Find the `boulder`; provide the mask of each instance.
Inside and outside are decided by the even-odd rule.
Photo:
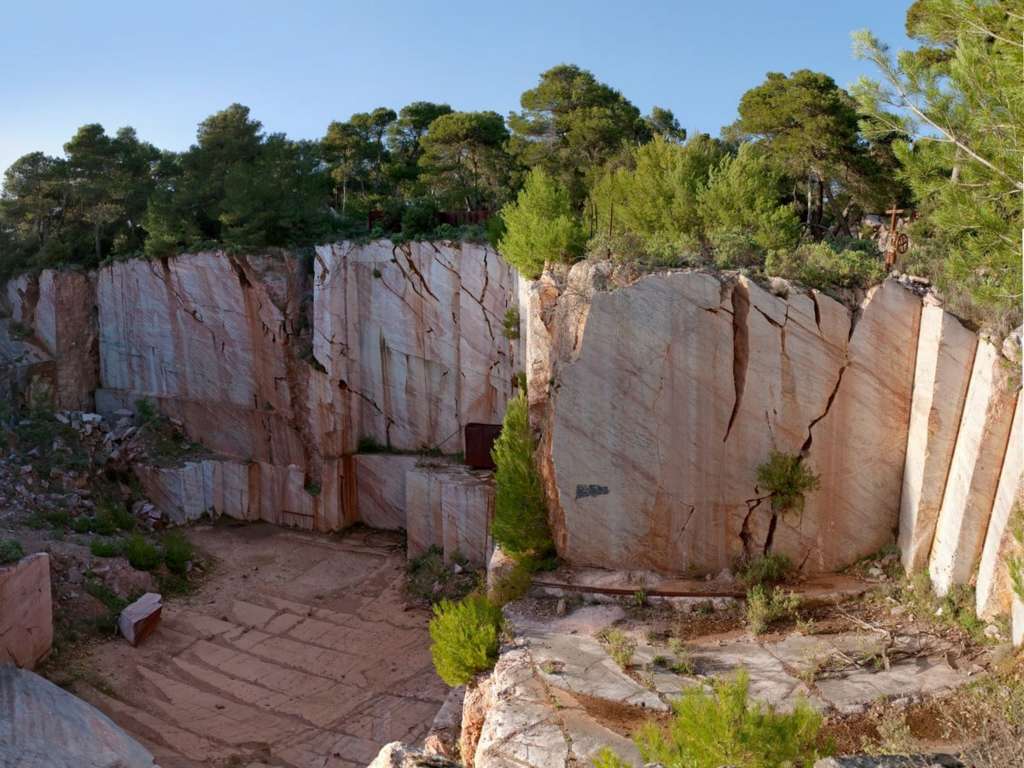
[[[431,754],[408,746],[400,742],[392,742],[383,746],[373,761],[369,764],[368,768],[460,768],[459,764],[443,757]]]
[[[162,598],[160,594],[148,592],[123,609],[118,619],[118,625],[121,633],[132,646],[137,646],[147,637],[155,631],[160,622],[162,609]]]
[[[34,673],[0,664],[0,765],[21,768],[155,768],[153,755],[98,709]]]
[[[1016,394],[1009,382],[1010,370],[994,345],[983,339],[978,344],[962,417],[951,462],[929,562],[929,571],[936,593],[944,596],[954,584],[966,584],[970,580],[979,561],[994,501],[1015,407]]]
[[[949,467],[959,426],[977,342],[975,334],[967,329],[954,317],[937,306],[927,305],[922,308],[921,325],[917,345],[916,364],[900,506],[899,541],[903,564],[908,574],[918,571],[927,566]]]
[[[8,663],[31,670],[50,653],[53,639],[53,619],[49,554],[37,553],[22,558],[18,562],[0,567],[0,665]]]

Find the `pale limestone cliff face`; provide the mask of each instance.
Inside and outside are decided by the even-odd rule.
[[[619,567],[711,571],[730,566],[739,556],[771,550],[786,553],[810,570],[832,570],[875,550],[890,540],[896,524],[913,372],[913,354],[921,303],[895,282],[877,288],[865,301],[855,327],[849,310],[823,294],[792,291],[787,300],[771,294],[746,278],[726,279],[697,270],[651,275],[609,291],[623,279],[606,265],[584,264],[573,268],[563,281],[554,312],[548,306],[558,277],[550,274],[532,289],[528,318],[533,324],[527,340],[531,400],[544,426],[544,460],[560,550],[573,563]],[[823,482],[800,516],[774,516],[756,481],[756,470],[772,450],[804,454]],[[861,479],[850,475],[849,457],[867,452],[876,457]],[[537,348],[547,338],[547,356]]]
[[[182,423],[187,434],[210,450],[212,457],[175,467],[153,467],[139,471],[151,496],[172,519],[184,521],[209,512],[332,531],[358,519],[356,482],[350,458],[364,438],[396,450],[461,452],[466,423],[500,423],[512,387],[515,345],[501,333],[505,312],[516,303],[517,277],[495,252],[481,246],[453,243],[377,243],[321,246],[309,262],[283,254],[239,256],[218,252],[190,254],[166,260],[117,262],[90,275],[50,271],[8,282],[0,296],[0,384],[27,397],[29,387],[55,393],[58,408],[92,408],[94,390],[97,409],[108,414],[146,397]],[[392,514],[389,527],[405,526]]]
[[[806,571],[836,570],[899,540],[908,570],[919,570],[948,548],[957,564],[952,580],[964,584],[977,574],[982,593],[998,595],[999,613],[1009,609],[1004,576],[1008,545],[1005,519],[1021,473],[1006,434],[1016,392],[993,348],[984,371],[977,371],[976,335],[939,307],[892,279],[871,290],[853,310],[820,293],[790,286],[785,299],[744,278],[681,270],[638,277],[619,265],[585,263],[551,270],[521,290],[525,342],[524,357],[533,422],[539,432],[538,460],[549,494],[553,527],[560,554],[573,563],[608,567],[710,572],[730,567],[738,557],[770,551],[787,554]],[[799,455],[820,476],[821,488],[809,494],[801,514],[774,515],[755,474],[772,449]],[[976,571],[987,531],[989,542],[981,575]],[[996,477],[1002,466],[1005,475],[997,503]],[[945,532],[939,510],[947,509]]]

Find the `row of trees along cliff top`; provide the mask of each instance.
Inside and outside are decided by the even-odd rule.
[[[384,107],[329,124],[323,139],[306,141],[266,132],[244,106],[235,104],[199,123],[195,145],[181,153],[159,150],[125,127],[112,136],[96,123],[81,127],[58,158],[34,151],[7,169],[0,204],[0,274],[55,265],[95,266],[107,259],[143,254],[157,256],[217,245],[238,248],[295,247],[351,236],[489,238],[524,274],[536,275],[546,261],[571,261],[589,253],[662,265],[706,264],[771,272],[825,288],[857,287],[878,280],[885,272],[874,244],[861,238],[863,216],[896,207],[914,212],[910,249],[901,267],[932,278],[956,312],[977,322],[1006,328],[1020,323],[1021,133],[1024,129],[1024,91],[1021,87],[1023,15],[1001,0],[916,0],[907,12],[907,31],[920,47],[894,56],[867,32],[855,33],[855,51],[878,66],[878,80],[863,79],[847,92],[825,74],[806,70],[771,74],[740,98],[738,120],[715,138],[703,133],[688,138],[671,110],[656,107],[646,116],[621,93],[574,65],[555,66],[520,97],[521,109],[505,118],[494,112],[456,112],[448,105],[417,101],[397,111]]]

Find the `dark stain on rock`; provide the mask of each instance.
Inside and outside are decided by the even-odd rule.
[[[595,484],[579,484],[576,486],[575,499],[578,500],[584,498],[609,494],[609,487]]]

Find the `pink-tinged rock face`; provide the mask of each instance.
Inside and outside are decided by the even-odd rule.
[[[490,533],[490,523],[493,516],[494,496],[493,475],[489,472],[473,471],[461,466],[432,463],[425,463],[408,471],[405,478],[406,500],[407,555],[411,559],[418,557],[434,547],[443,551],[445,563],[450,562],[460,555],[475,567],[486,567],[493,545]]]
[[[554,382],[530,382],[531,400],[546,401],[542,460],[555,503],[553,518],[559,550],[570,562],[608,567],[711,571],[730,566],[739,555],[782,551],[809,570],[833,570],[874,551],[892,539],[897,520],[920,306],[918,298],[893,282],[875,290],[865,303],[851,336],[851,312],[822,294],[793,292],[785,301],[742,278],[730,284],[711,274],[687,272],[652,275],[613,290],[599,289],[610,277],[601,265],[581,264],[569,273],[554,311],[543,309],[544,283],[531,290],[530,333],[545,314],[550,318],[536,336],[550,335],[551,363],[538,365]],[[806,454],[809,466],[821,475],[821,489],[809,497],[803,515],[775,517],[756,482],[757,467],[774,450]],[[874,459],[860,471],[863,455]]]
[[[22,558],[19,562],[5,566],[0,566],[0,664],[11,663],[21,668],[32,669],[50,652],[53,638],[53,624],[49,564],[49,554],[38,553]]]

